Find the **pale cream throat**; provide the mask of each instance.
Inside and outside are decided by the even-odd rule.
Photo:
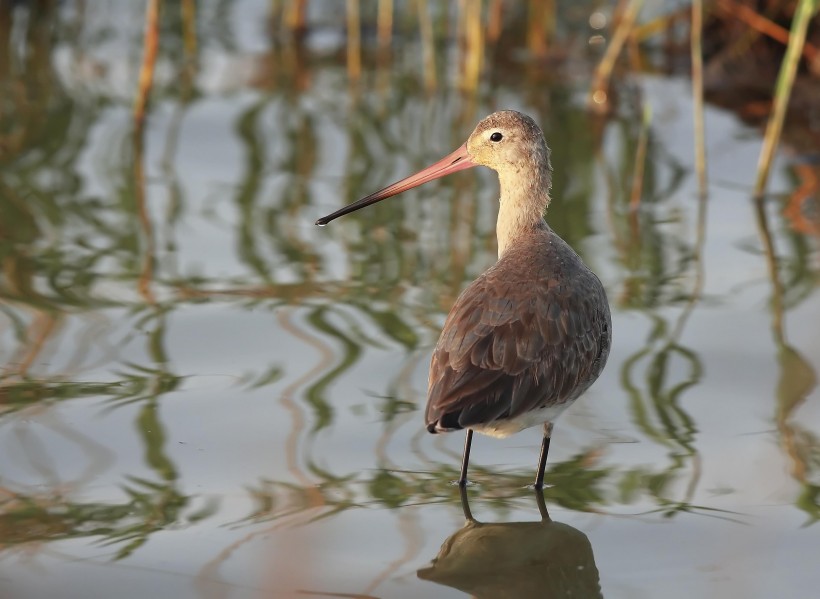
[[[550,200],[548,190],[541,177],[520,172],[509,173],[509,177],[499,173],[501,193],[499,201],[499,211],[496,229],[498,244],[498,253],[499,259],[513,241],[523,233],[532,229],[543,217]]]

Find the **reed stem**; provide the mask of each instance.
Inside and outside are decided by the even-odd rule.
[[[463,90],[472,92],[477,89],[481,70],[483,53],[483,43],[481,10],[482,0],[464,0],[463,4],[464,20],[464,63],[462,85]]]
[[[599,111],[604,111],[608,105],[608,93],[609,83],[615,63],[627,38],[633,27],[642,4],[644,0],[629,0],[628,4],[617,24],[611,41],[601,61],[595,71],[589,101],[589,105]]]
[[[393,0],[379,0],[378,4],[377,25],[378,47],[383,51],[387,50],[391,46],[393,25],[394,11]]]
[[[417,0],[417,4],[422,46],[424,78],[425,87],[428,92],[434,90],[437,84],[434,41],[432,21],[426,0]]]
[[[138,89],[134,107],[134,118],[138,128],[143,122],[152,86],[159,41],[159,22],[160,0],[149,0],[147,4],[145,21],[144,42],[144,50],[142,63],[139,76]]]
[[[759,198],[765,191],[772,162],[781,134],[800,58],[803,51],[808,26],[820,0],[799,0],[790,31],[789,41],[776,84],[773,108],[768,122],[758,163],[757,177],[754,190],[754,195]]]
[[[704,111],[702,33],[703,29],[703,0],[693,0],[692,7],[692,17],[690,31],[690,41],[692,72],[693,111],[694,125],[695,159],[695,166],[698,182],[698,193],[701,198],[706,197],[707,191],[706,157],[705,138]]]
[[[354,82],[359,80],[361,76],[361,39],[360,16],[360,5],[359,0],[347,0],[347,65],[349,78]]]

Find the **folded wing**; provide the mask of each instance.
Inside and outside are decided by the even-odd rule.
[[[430,432],[453,430],[491,423],[496,420],[514,418],[535,409],[574,400],[588,388],[601,372],[609,350],[609,313],[604,291],[596,277],[588,271],[563,286],[554,278],[525,281],[490,268],[463,292],[448,317],[431,361],[426,422]]]

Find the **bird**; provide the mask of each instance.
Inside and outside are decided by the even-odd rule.
[[[467,475],[473,431],[500,439],[534,426],[543,425],[543,435],[534,487],[541,490],[555,420],[598,379],[608,359],[612,340],[611,314],[604,286],[567,242],[551,229],[545,219],[551,196],[552,169],[549,149],[539,125],[530,117],[515,110],[496,111],[480,121],[465,143],[450,154],[426,168],[315,221],[320,227],[339,217],[438,178],[479,165],[496,170],[500,186],[497,226],[498,260],[462,291],[449,313],[431,359],[425,420],[427,430],[434,434],[466,429],[459,486],[468,485]]]

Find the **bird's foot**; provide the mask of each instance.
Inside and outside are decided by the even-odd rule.
[[[537,483],[532,483],[522,488],[533,490],[540,491],[554,487],[555,485],[548,484],[544,483],[539,484]]]
[[[466,479],[461,479],[455,480],[450,481],[450,485],[457,486],[461,488],[472,487],[478,484],[474,482]]]

